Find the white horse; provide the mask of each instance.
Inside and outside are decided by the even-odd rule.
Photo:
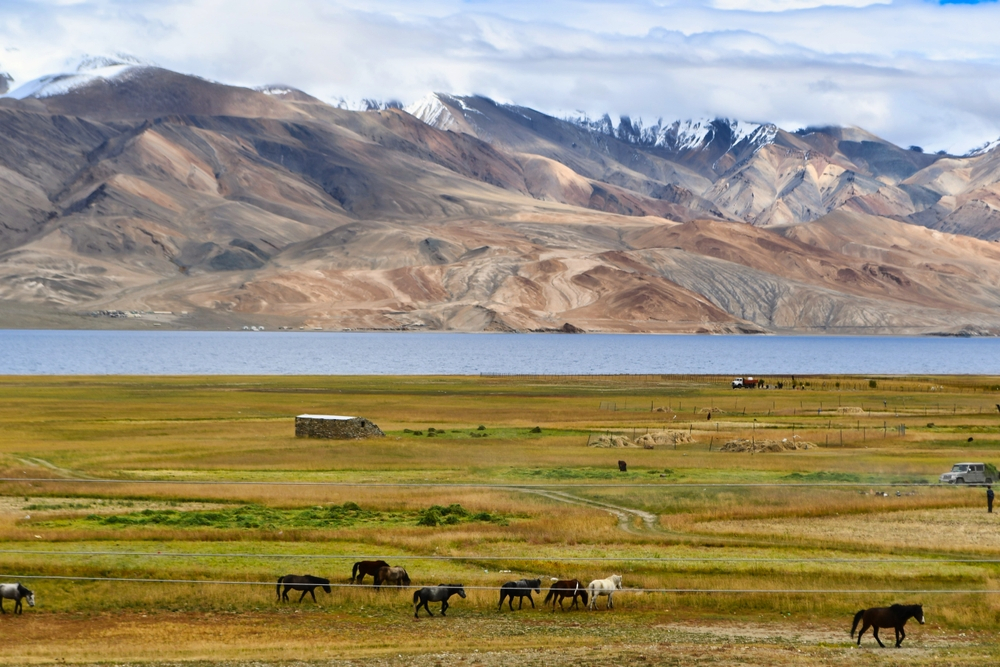
[[[608,596],[607,607],[609,609],[613,608],[613,595],[614,591],[622,589],[622,577],[619,575],[613,575],[608,578],[599,580],[594,580],[588,585],[587,590],[590,596],[590,600],[588,606],[589,609],[596,609],[597,596]]]
[[[12,583],[10,584],[0,584],[0,613],[6,613],[2,604],[2,599],[10,599],[15,601],[14,609],[14,613],[18,614],[22,613],[22,599],[27,599],[29,606],[34,608],[35,600],[34,593],[19,583]]]

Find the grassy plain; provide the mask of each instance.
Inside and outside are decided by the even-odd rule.
[[[983,377],[867,378],[776,378],[783,389],[733,391],[725,378],[643,376],[590,378],[528,377],[0,378],[0,471],[7,480],[50,478],[58,481],[0,481],[0,580],[18,576],[38,593],[39,607],[0,618],[4,647],[0,662],[272,662],[295,659],[317,662],[508,664],[640,662],[648,664],[984,664],[1000,658],[1000,514],[986,515],[982,488],[940,488],[929,484],[958,460],[1000,463],[1000,379]],[[613,611],[553,613],[547,610],[496,611],[497,585],[520,577],[601,578],[622,573],[625,586]],[[349,586],[350,564],[366,555],[405,565],[417,585],[461,580],[469,599],[455,601],[448,618],[413,619],[408,592]],[[929,624],[910,624],[901,650],[852,649],[848,632],[854,610],[897,602],[923,602]],[[359,414],[378,422],[388,436],[372,442],[342,442],[295,439],[293,416],[302,413]],[[336,587],[318,603],[276,604],[272,581],[289,572],[328,576]],[[586,446],[596,434],[621,433],[632,437],[665,429],[685,431],[694,442],[645,448],[607,449]],[[810,450],[755,454],[719,452],[720,445],[735,439],[812,442]],[[453,520],[441,509],[427,522],[429,508],[463,507]]]

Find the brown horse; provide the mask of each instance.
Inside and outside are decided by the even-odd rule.
[[[546,604],[551,600],[553,613],[557,599],[561,610],[566,611],[563,607],[563,601],[565,597],[572,597],[572,603],[570,609],[578,608],[578,597],[582,598],[582,601],[585,606],[588,602],[588,595],[585,585],[574,578],[573,580],[561,580],[554,582],[551,586],[543,603]]]
[[[404,567],[396,566],[392,567],[388,566],[384,566],[376,573],[374,586],[376,590],[380,590],[381,585],[394,585],[398,587],[410,587],[411,581]]]
[[[862,609],[855,615],[851,631],[852,639],[859,622],[863,623],[857,638],[857,644],[860,646],[862,636],[869,627],[873,627],[873,636],[881,647],[885,647],[878,635],[878,629],[883,628],[894,628],[896,639],[895,647],[899,648],[905,636],[904,625],[909,618],[916,618],[921,625],[925,623],[922,605],[906,605],[894,604],[889,607]]]
[[[367,574],[377,580],[380,568],[389,566],[389,564],[383,560],[376,560],[374,561],[362,561],[354,563],[352,571],[351,583],[361,584]]]

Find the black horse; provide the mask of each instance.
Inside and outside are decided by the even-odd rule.
[[[449,606],[448,599],[453,595],[458,594],[462,599],[467,598],[462,584],[439,584],[438,586],[422,588],[414,592],[413,599],[415,606],[415,611],[414,615],[417,619],[420,606],[426,609],[429,615],[434,616],[428,606],[429,602],[442,602],[441,615],[446,616],[446,610]]]
[[[535,607],[531,593],[533,589],[536,593],[540,594],[541,579],[528,580],[523,579],[515,582],[508,582],[502,585],[500,589],[500,599],[498,607],[498,611],[502,609],[502,605],[505,599],[507,600],[511,611],[513,611],[512,601],[514,597],[519,597],[519,609],[521,609],[523,604],[523,598],[528,597],[533,609]]]
[[[376,560],[372,561],[362,561],[354,563],[352,571],[351,583],[361,584],[367,574],[377,580],[379,571],[383,567],[389,567],[389,564],[383,560]]]
[[[332,593],[329,580],[324,578],[317,577],[310,575],[286,575],[278,578],[276,590],[278,597],[278,602],[289,602],[288,594],[290,590],[302,591],[299,601],[300,603],[306,594],[310,594],[315,603],[317,602],[314,591],[316,587],[321,587],[328,594]]]
[[[885,647],[878,635],[878,629],[891,627],[895,629],[896,642],[895,647],[899,648],[905,636],[904,625],[909,618],[916,618],[920,624],[925,624],[922,605],[906,605],[894,604],[889,607],[862,609],[854,617],[851,633],[852,639],[859,622],[863,623],[857,638],[857,644],[860,646],[862,636],[869,627],[873,627],[873,636],[881,647]]]

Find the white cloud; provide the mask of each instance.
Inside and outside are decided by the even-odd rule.
[[[829,6],[839,6],[859,8],[877,4],[890,4],[892,0],[849,0],[835,1],[813,0],[715,0],[711,6],[717,9],[762,12],[776,12],[806,9]]]
[[[787,127],[832,123],[861,126],[900,144],[960,151],[1000,136],[1000,42],[995,37],[1000,11],[998,4],[940,6],[919,0],[898,0],[890,5],[848,0],[715,0],[715,5],[688,0],[547,0],[426,0],[241,0],[45,0],[0,2],[0,67],[21,82],[63,68],[67,60],[85,53],[129,52],[176,70],[244,86],[286,82],[326,99],[377,97],[412,101],[432,90],[483,94],[552,112],[575,111],[667,118],[712,115],[776,122]]]

